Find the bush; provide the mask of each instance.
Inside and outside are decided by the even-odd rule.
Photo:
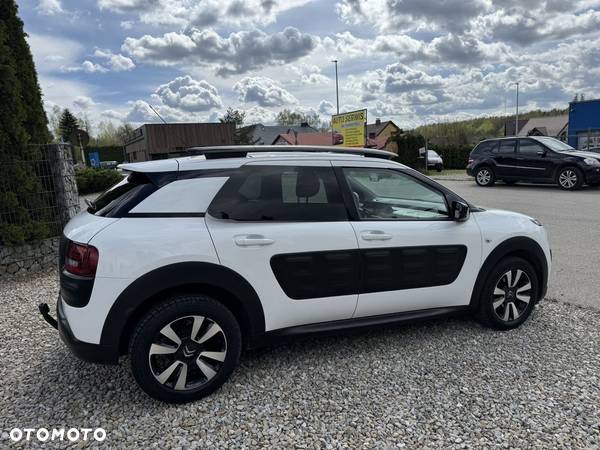
[[[420,169],[423,164],[422,160],[419,159],[419,149],[425,146],[425,141],[423,136],[419,134],[409,133],[404,133],[393,136],[392,140],[397,143],[398,152],[398,156],[394,159],[398,162],[415,169]]]
[[[473,145],[459,145],[445,146],[431,145],[429,149],[435,150],[442,158],[444,162],[444,169],[465,169],[467,165],[469,156],[473,148]]]
[[[102,192],[123,179],[121,173],[115,170],[86,168],[77,171],[75,175],[79,194],[83,195],[93,193]]]

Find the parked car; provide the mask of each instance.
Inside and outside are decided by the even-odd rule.
[[[100,164],[100,168],[105,169],[116,169],[118,165],[118,162],[116,161],[101,161]]]
[[[598,154],[600,154],[600,147],[592,147],[594,148],[589,148],[584,151],[595,153]]]
[[[474,176],[477,184],[481,186],[492,186],[498,179],[510,184],[520,181],[544,183],[555,183],[563,189],[568,190],[574,190],[579,188],[584,184],[600,184],[600,154],[580,151],[555,138],[542,136],[531,136],[527,137],[490,139],[480,142],[471,152],[466,170],[468,175]]]
[[[68,222],[60,243],[60,292],[57,303],[58,325],[44,303],[39,310],[75,355],[85,360],[116,364],[122,354],[129,354],[132,373],[143,390],[151,396],[169,402],[187,402],[210,394],[227,380],[238,363],[242,348],[250,348],[288,337],[415,320],[456,313],[472,313],[485,325],[499,329],[512,329],[522,324],[545,294],[552,257],[546,231],[538,221],[519,213],[480,209],[417,171],[387,159],[395,155],[381,150],[328,147],[235,146],[197,149],[204,155],[121,165],[130,175],[96,199],[90,208]]]
[[[428,169],[434,169],[440,173],[443,169],[443,160],[442,158],[436,151],[432,150],[427,150],[427,155],[428,157],[427,161]]]

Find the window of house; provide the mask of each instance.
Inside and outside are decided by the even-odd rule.
[[[214,199],[208,210],[209,214],[216,218],[243,221],[339,221],[348,219],[346,210],[332,167],[253,166],[245,166],[236,174],[231,177]]]

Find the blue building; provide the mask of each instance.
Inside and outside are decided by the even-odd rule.
[[[568,142],[572,147],[584,150],[589,148],[600,147],[600,98],[593,100],[587,100],[570,102],[569,107]]]

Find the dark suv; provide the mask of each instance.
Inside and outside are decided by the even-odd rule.
[[[501,180],[508,184],[512,184],[518,181],[549,183],[556,183],[562,188],[568,190],[575,190],[585,184],[593,185],[600,184],[600,154],[589,152],[578,151],[560,140],[550,137],[529,136],[492,139],[482,141],[474,148],[470,155],[467,167],[467,174],[475,177],[476,183],[481,186],[492,186],[496,180]]]

